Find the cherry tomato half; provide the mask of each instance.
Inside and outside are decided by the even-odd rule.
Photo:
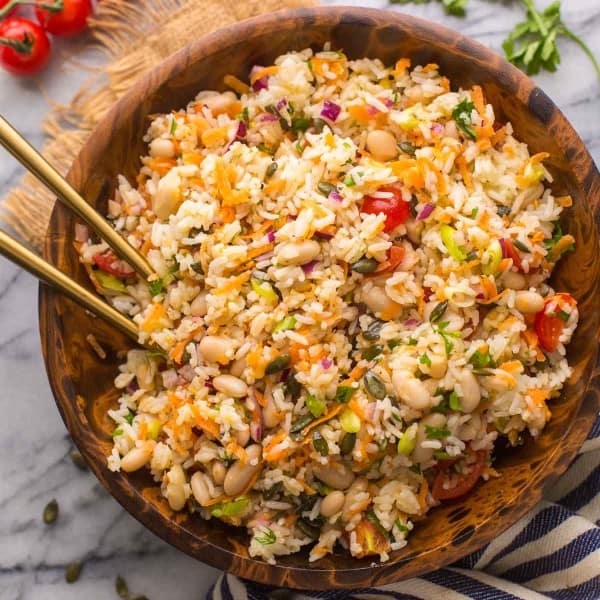
[[[440,468],[433,484],[431,494],[438,500],[448,500],[462,497],[474,488],[485,466],[486,460],[486,453],[483,449],[474,453],[476,458],[475,462],[469,464],[470,472],[464,475],[459,474],[451,475],[449,471],[456,462],[447,463]],[[456,483],[452,487],[446,488],[445,486],[446,482],[453,481],[456,477]]]
[[[535,329],[539,342],[543,349],[549,352],[555,352],[559,344],[559,339],[565,327],[570,314],[577,304],[574,298],[565,293],[560,293],[553,296],[546,298],[543,310],[537,313],[535,317]]]
[[[79,33],[87,28],[87,19],[91,15],[93,10],[91,0],[63,0],[59,2],[54,1],[58,9],[49,9],[38,6],[35,9],[36,16],[40,24],[49,32],[59,37],[69,37]],[[48,0],[37,0],[39,5],[48,5]]]
[[[361,212],[369,214],[376,214],[383,213],[386,219],[384,231],[388,233],[407,220],[410,212],[410,204],[402,200],[401,192],[397,188],[390,186],[383,186],[377,191],[390,194],[390,197],[382,198],[370,196],[365,196],[361,209]]]
[[[128,264],[121,260],[110,250],[101,253],[98,253],[93,256],[93,262],[97,265],[99,269],[109,274],[121,279],[126,279],[131,277],[136,273]]]
[[[31,75],[44,67],[50,55],[50,42],[44,30],[37,24],[26,19],[16,17],[6,19],[0,22],[0,65],[14,75]]]

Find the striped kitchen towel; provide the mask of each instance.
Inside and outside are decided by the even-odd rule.
[[[600,418],[598,418],[579,454],[568,470],[535,508],[490,544],[449,567],[407,581],[371,589],[310,592],[297,592],[277,589],[244,581],[226,573],[221,576],[208,594],[207,600],[307,600],[311,598],[326,600],[412,600],[417,599],[440,600],[507,600],[511,599],[538,600],[549,598],[560,600],[600,600]]]

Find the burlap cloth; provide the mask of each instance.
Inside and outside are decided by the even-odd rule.
[[[152,67],[188,43],[205,34],[232,23],[260,14],[286,8],[313,5],[313,0],[103,0],[98,6],[91,22],[87,43],[98,48],[106,54],[106,66],[90,68],[90,77],[76,94],[70,105],[55,105],[44,120],[44,130],[48,137],[42,151],[45,157],[63,174],[67,172],[74,158],[94,127],[106,112],[131,86],[134,81]],[[18,187],[12,189],[0,204],[0,216],[17,234],[37,248],[41,248],[55,198],[32,176],[26,173]]]

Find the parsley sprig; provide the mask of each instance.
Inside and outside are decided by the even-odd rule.
[[[464,16],[466,7],[468,0],[436,0],[442,3],[445,12],[450,15],[457,16]],[[430,0],[390,0],[390,4],[407,4],[411,2],[417,4],[422,4],[430,2]]]

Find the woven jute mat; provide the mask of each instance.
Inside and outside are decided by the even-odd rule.
[[[131,86],[136,79],[165,58],[198,37],[222,27],[253,16],[282,9],[313,5],[312,0],[102,0],[90,22],[90,33],[88,43],[106,53],[106,64],[102,67],[90,68],[90,76],[69,105],[55,105],[46,117],[43,127],[48,138],[41,152],[62,174],[66,174],[73,160],[95,126],[105,113]],[[10,191],[0,205],[0,217],[19,235],[37,249],[41,249],[55,198],[31,174],[26,174],[18,186]]]

